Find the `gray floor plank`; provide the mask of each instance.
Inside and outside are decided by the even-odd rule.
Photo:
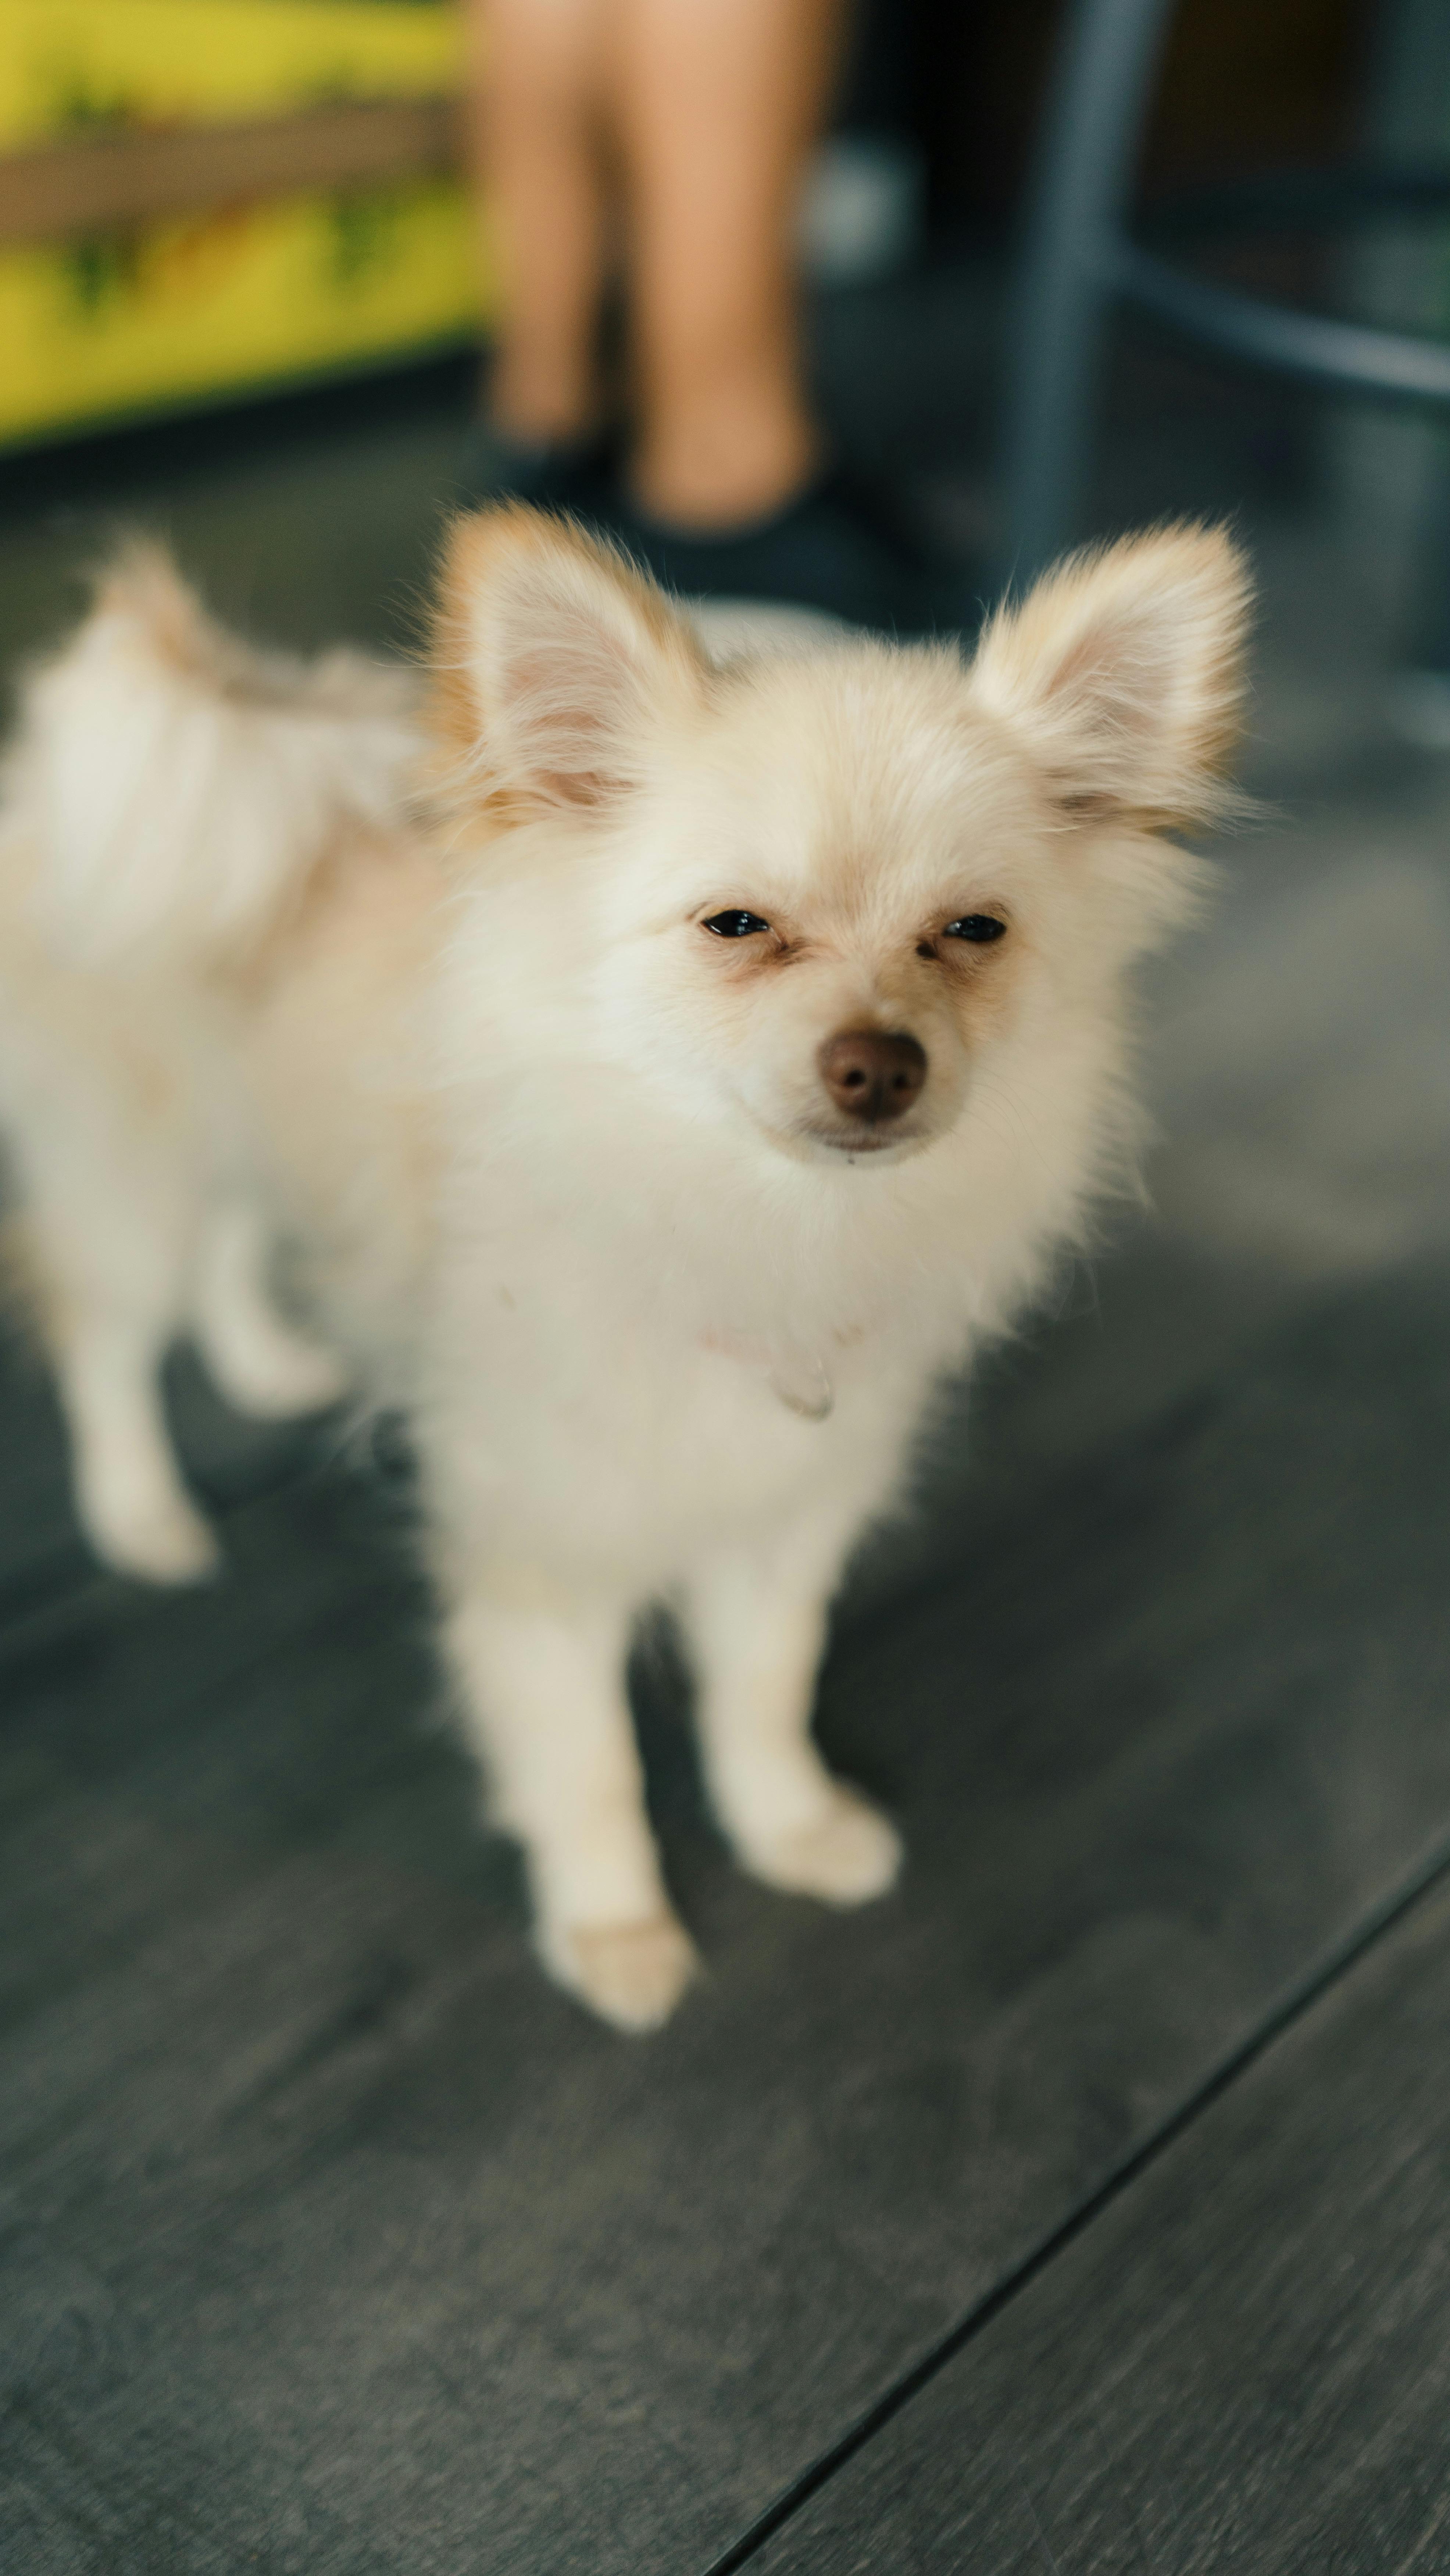
[[[1224,2576],[1440,2576],[1450,2558],[1450,2097],[1443,2074],[1450,2010],[1450,1889],[1441,1881],[1305,2012],[1158,2160],[1029,2283],[748,2562],[762,2576],[1092,2576]]]
[[[468,1774],[444,1731],[405,1541],[363,1484],[312,1476],[230,1512],[231,1576],[208,1594],[159,1603],[98,1580],[44,1621],[0,1631],[0,2189],[5,2192],[0,2349],[20,2431],[5,2456],[0,2551],[8,2573],[260,2565],[318,2576],[458,2576],[480,2564],[637,2575],[702,2566],[1157,2126],[1450,1827],[1449,1495],[1450,1327],[1442,1275],[1430,1271],[1337,1296],[1176,1412],[976,1534],[962,1563],[842,1627],[822,1702],[827,1745],[903,1811],[913,1862],[900,1896],[857,1918],[834,1918],[739,1882],[702,1823],[665,1672],[643,1676],[646,1727],[670,1867],[714,1974],[673,2028],[643,2047],[608,2036],[543,1986],[525,1958],[512,1856],[473,1828]]]

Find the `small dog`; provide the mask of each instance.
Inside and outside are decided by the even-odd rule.
[[[507,507],[458,521],[445,552],[428,683],[337,653],[309,665],[247,649],[212,624],[160,554],[123,556],[70,648],[29,679],[0,822],[0,1110],[18,1177],[27,1266],[69,1422],[81,1522],[111,1565],[165,1583],[208,1572],[215,1544],[180,1482],[159,1405],[158,1361],[186,1329],[234,1404],[267,1415],[325,1406],[350,1385],[411,1419],[449,1660],[503,1820],[526,1848],[541,1956],[555,1979],[625,2030],[663,2021],[695,1965],[650,1836],[623,1677],[632,1624],[650,1603],[675,1605],[697,1667],[702,1760],[716,1815],[742,1865],[770,1884],[848,1906],[889,1887],[901,1856],[892,1826],[821,1764],[809,1725],[829,1602],[857,1539],[901,1500],[932,1388],[1018,1312],[1136,1150],[1125,1032],[1125,970],[1190,909],[1196,863],[1163,833],[1216,815],[1237,711],[1247,577],[1223,534],[1170,529],[1069,561],[989,624],[974,658],[857,638],[716,662],[660,591],[568,525]],[[325,1348],[273,1307],[268,1270],[281,1237],[302,1247]]]

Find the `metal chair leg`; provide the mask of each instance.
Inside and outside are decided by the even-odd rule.
[[[1102,249],[1125,223],[1148,101],[1171,20],[1173,0],[1076,0],[1056,66],[1030,194],[1006,424],[1010,579],[1027,581],[1079,534],[1086,445],[1099,377],[1107,287]]]

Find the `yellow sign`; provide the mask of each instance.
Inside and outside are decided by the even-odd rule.
[[[425,177],[277,201],[246,200],[181,219],[0,253],[0,440],[21,439],[464,341],[476,331],[489,301],[464,190],[455,180]],[[453,7],[376,0],[0,0],[0,152],[84,137],[87,128],[136,131],[277,114],[343,98],[433,95],[460,85],[460,27]]]

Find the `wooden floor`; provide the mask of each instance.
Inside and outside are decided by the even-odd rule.
[[[443,1711],[399,1478],[332,1431],[256,1433],[226,1417],[183,1357],[171,1393],[189,1464],[224,1527],[227,1575],[196,1595],[159,1599],[96,1573],[74,1534],[49,1390],[16,1345],[0,1367],[0,2560],[6,2576],[494,2576],[766,2575],[1177,2576],[1428,2576],[1450,2565],[1450,1105],[1442,1027],[1450,970],[1450,786],[1390,752],[1363,711],[1355,636],[1324,644],[1335,566],[1273,514],[1259,778],[1284,800],[1272,828],[1230,862],[1216,927],[1157,986],[1149,1081],[1164,1125],[1154,1226],[1138,1221],[1038,1326],[940,1427],[916,1524],[864,1561],[842,1605],[819,1713],[828,1752],[901,1815],[911,1862],[898,1894],[854,1918],[771,1895],[736,1876],[703,1815],[678,1676],[662,1654],[637,1673],[638,1708],[670,1876],[711,1973],[668,2032],[644,2045],[610,2036],[542,1982],[528,1955],[516,1857],[488,1828]],[[192,472],[173,515],[294,633],[384,575],[356,531],[420,546],[447,431],[423,420]],[[38,633],[71,522],[0,528],[18,627]],[[288,582],[275,548],[293,519],[307,532]]]

